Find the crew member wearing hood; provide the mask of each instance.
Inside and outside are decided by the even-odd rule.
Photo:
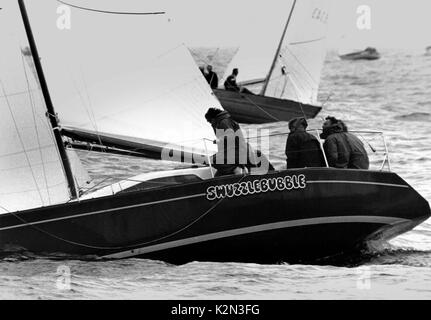
[[[217,138],[218,153],[212,157],[212,164],[217,171],[217,176],[234,174],[236,168],[257,168],[258,156],[260,159],[260,167],[270,171],[274,170],[273,166],[271,165],[266,157],[262,155],[260,151],[253,151],[250,145],[247,143],[237,122],[233,120],[228,112],[214,108],[210,108],[205,115],[206,120],[210,123],[213,128]]]
[[[308,124],[305,118],[295,118],[289,121],[289,127],[290,133],[287,140],[285,152],[287,159],[286,161],[287,165],[287,169],[293,168],[316,167],[320,167],[325,166],[324,158],[321,149],[320,144],[316,137],[306,131]]]
[[[325,153],[328,161],[329,166],[337,168],[360,169],[369,169],[369,159],[367,153],[361,140],[354,135],[348,132],[346,127],[343,122],[333,117],[327,117],[325,122],[323,125],[323,132],[320,138],[325,139],[324,146]]]

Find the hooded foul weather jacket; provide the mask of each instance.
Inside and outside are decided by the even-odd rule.
[[[324,130],[321,138],[326,138],[324,145],[325,152],[329,165],[329,166],[337,168],[360,169],[369,169],[369,159],[367,153],[361,140],[354,135],[348,132],[345,132],[341,124],[338,123]]]

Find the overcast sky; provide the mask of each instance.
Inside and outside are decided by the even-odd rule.
[[[382,48],[423,48],[431,43],[431,0],[332,0],[332,9],[330,21],[329,43],[331,47],[343,46],[345,41],[353,42],[357,38],[358,46],[362,46],[366,42]],[[241,37],[255,38],[256,40],[265,35],[265,29],[270,30],[279,29],[279,34],[288,16],[291,0],[267,0],[263,1],[233,0],[166,0],[169,8],[177,23],[184,31],[185,38],[190,45],[236,45]],[[360,5],[368,5],[371,10],[371,30],[359,31],[355,25],[359,16],[356,11]]]
[[[94,8],[120,10],[159,11],[166,11],[171,18],[182,41],[191,46],[238,46],[246,40],[260,42],[271,37],[278,41],[290,10],[293,0],[158,0],[63,0],[70,3]],[[426,46],[431,45],[431,0],[332,0],[332,10],[329,22],[329,46],[333,48],[345,47],[347,42],[350,46],[355,45],[360,48],[366,45],[371,45],[381,48],[415,48],[424,50]],[[368,5],[371,10],[371,30],[358,30],[356,24],[359,17],[357,10],[360,5]],[[139,37],[138,29],[136,35],[129,35]],[[0,4],[6,0],[0,0]],[[95,22],[98,14],[95,14]],[[320,0],[309,0],[318,2]]]

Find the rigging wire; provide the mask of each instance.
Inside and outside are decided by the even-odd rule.
[[[276,120],[278,122],[283,121],[274,116],[261,107],[249,98],[246,94],[242,95],[241,93],[238,93],[242,96],[247,100],[253,105],[258,108],[258,109],[266,114],[274,120]]]
[[[125,108],[119,111],[109,113],[99,117],[99,121],[105,120],[107,119],[114,118],[115,116],[129,112],[132,110],[142,109],[144,105],[152,102],[157,101],[176,91],[182,90],[188,86],[193,83],[198,79],[194,76],[192,76],[190,81],[185,81],[182,83],[172,88],[167,89],[156,95],[152,97],[145,100],[141,101],[139,106],[133,106]]]
[[[289,77],[286,75],[288,75],[287,73],[283,76],[284,78],[284,85],[281,87],[283,88],[280,96],[283,97],[285,93],[286,89],[288,85]]]
[[[40,140],[40,137],[36,118],[35,105],[32,94],[29,81],[24,59],[25,59],[24,55],[22,53],[22,60],[25,78],[26,78],[26,83],[28,88],[29,98],[30,103],[32,110],[33,120],[36,134],[36,138],[38,146],[40,156],[42,164],[43,173],[45,184],[47,194],[49,203],[51,203],[51,198],[46,171],[45,162],[43,156]]]
[[[114,11],[102,10],[91,8],[74,5],[61,0],[55,0],[58,2],[64,5],[66,5],[76,9],[93,12],[107,14],[129,15],[162,15],[167,13],[163,11],[157,12],[128,12]]]
[[[159,238],[141,243],[125,246],[118,246],[114,247],[106,246],[95,246],[66,239],[44,230],[38,227],[34,223],[28,222],[17,214],[8,210],[0,205],[0,208],[4,210],[15,217],[26,225],[44,234],[53,238],[72,245],[93,249],[104,250],[125,250],[132,249],[148,245],[152,243],[160,241],[169,238],[182,232],[186,230],[212,212],[219,204],[225,200],[223,198],[218,201],[202,214],[192,221],[185,226],[173,232]],[[242,175],[238,181],[239,184],[246,176]]]
[[[292,78],[290,82],[292,83],[293,91],[296,97],[296,100],[299,105],[304,118],[307,119],[307,117],[305,111],[304,111],[302,102],[299,99],[299,97],[297,92],[297,88],[293,80],[292,81]],[[290,78],[290,76],[288,72],[287,76]]]
[[[143,102],[143,104],[152,103],[150,102],[156,101],[163,97],[164,99],[168,95],[173,99],[178,101],[184,105],[184,107],[188,107],[187,106],[184,101],[179,100],[175,95],[175,91],[184,89],[184,87],[196,82],[196,81],[201,78],[193,77],[191,81],[185,82],[169,91],[165,91],[159,95]],[[87,114],[91,122],[91,117],[87,108],[87,105],[84,98],[81,94],[81,91],[77,87],[76,82],[73,81],[75,87],[87,112]],[[177,141],[174,143],[179,144],[187,142],[193,142],[195,141],[200,143],[201,139],[188,139],[186,140]],[[99,146],[106,147],[108,150],[110,147],[104,145],[103,139],[98,133],[97,135],[99,142]],[[106,115],[98,119],[103,120],[106,118],[112,117],[118,114],[124,113],[124,109],[120,112],[109,115]],[[196,92],[207,93],[206,87],[199,85]],[[140,148],[136,147],[137,148],[131,148],[126,150],[133,152],[139,152]],[[192,94],[191,96],[192,102],[196,104],[198,101]],[[97,125],[94,123],[92,123],[95,129],[97,133]],[[132,108],[128,108],[127,110],[135,109],[139,107],[134,107]],[[104,152],[110,152],[108,151],[101,151]]]
[[[198,58],[200,62],[202,62],[207,65],[213,65],[213,63],[218,54],[220,50],[220,47],[216,47],[215,50],[215,51],[211,56],[211,53],[206,56],[207,57]],[[190,49],[190,50],[193,56],[194,51]],[[194,54],[197,55],[197,53]]]
[[[313,76],[303,64],[295,54],[288,48],[286,48],[287,50],[296,61],[297,61],[298,65],[302,67],[304,71],[308,74],[310,78],[314,83],[316,85],[320,84],[318,83],[320,82],[315,80]]]
[[[88,106],[84,106],[90,119],[93,123],[93,126],[95,130],[95,132],[99,141],[100,145],[103,145],[102,142],[99,132],[96,116],[95,116],[93,108],[92,101],[90,98],[90,96],[85,78],[82,69],[81,71],[82,81],[84,88],[85,93],[87,98]]]
[[[211,62],[211,65],[218,54],[220,50],[220,47],[217,47],[214,54],[212,55],[209,61]]]
[[[314,87],[319,87],[320,81],[316,81],[313,76],[308,70],[300,61],[299,59],[291,50],[287,49],[292,57],[295,59],[298,64],[299,67],[302,68],[309,77],[309,79],[308,80],[305,76],[301,79],[306,83],[303,85],[308,85],[311,89],[312,91]],[[284,65],[289,65],[291,70],[290,69],[290,73],[295,73],[300,74],[301,71],[297,69],[293,69],[293,64],[289,64],[289,63],[283,55],[281,55],[281,59],[284,63]]]
[[[299,45],[311,43],[321,41],[326,39],[326,37],[322,37],[318,38],[309,40],[300,41],[296,42],[292,42],[288,44],[290,45]]]
[[[28,154],[23,140],[17,123],[11,107],[10,102],[8,97],[4,86],[3,81],[0,80],[0,84],[2,88],[2,91],[4,96],[14,124],[17,135],[20,141],[21,146],[30,170],[38,193],[42,204],[44,204],[43,197],[36,178],[35,174],[33,170],[33,166],[31,164],[30,159]]]
[[[306,85],[307,85],[311,88],[307,88],[313,90],[314,87],[318,88],[319,86],[319,82],[318,82],[314,79],[313,78],[306,68],[293,53],[292,51],[288,49],[289,53],[298,61],[300,67],[302,67],[307,73],[310,77],[310,79],[303,78],[304,82],[306,83],[302,84],[307,91]],[[332,90],[328,95],[326,100],[321,104],[321,108],[322,108],[328,103],[331,98],[333,94]],[[285,65],[287,65],[288,64],[285,58],[281,54],[281,58]],[[292,77],[293,76],[295,75],[295,72],[293,72],[292,73],[293,69],[290,73]],[[294,84],[293,80],[291,80],[292,84]],[[315,83],[314,84],[309,81],[310,80]],[[301,71],[296,71],[296,72],[300,72]]]

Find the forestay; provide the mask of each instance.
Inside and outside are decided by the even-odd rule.
[[[0,70],[0,134],[2,141],[0,148],[0,213],[11,212],[55,204],[68,201],[69,197],[67,182],[49,121],[46,116],[46,108],[40,87],[32,71],[25,60],[22,51],[28,45],[17,1],[13,0],[1,0],[0,5],[0,38],[3,44],[1,49]]]
[[[232,68],[239,68],[240,72],[237,81],[246,83],[250,81],[261,80],[261,88],[257,92],[271,97],[287,99],[309,104],[316,104],[322,68],[326,54],[326,41],[329,13],[329,0],[306,0],[294,1],[286,1],[283,7],[286,18],[284,22],[284,26],[280,25],[278,30],[265,30],[265,25],[261,28],[266,34],[275,32],[283,36],[266,49],[260,42],[254,41],[247,45],[242,46],[228,67],[227,72],[231,72]],[[289,16],[290,16],[285,34],[283,31]]]
[[[166,15],[123,14],[103,13],[64,6],[53,0],[48,0],[40,3],[28,2],[28,9],[53,101],[63,127],[73,128],[106,136],[158,146],[169,144],[178,145],[188,150],[192,149],[202,152],[205,148],[203,139],[215,139],[211,127],[205,120],[204,115],[209,107],[222,108],[204,79],[186,47],[181,43]],[[76,1],[70,1],[75,5],[106,11],[116,11],[132,13],[155,12],[165,11],[156,2],[146,1]],[[213,144],[208,144],[208,148],[214,149]]]

